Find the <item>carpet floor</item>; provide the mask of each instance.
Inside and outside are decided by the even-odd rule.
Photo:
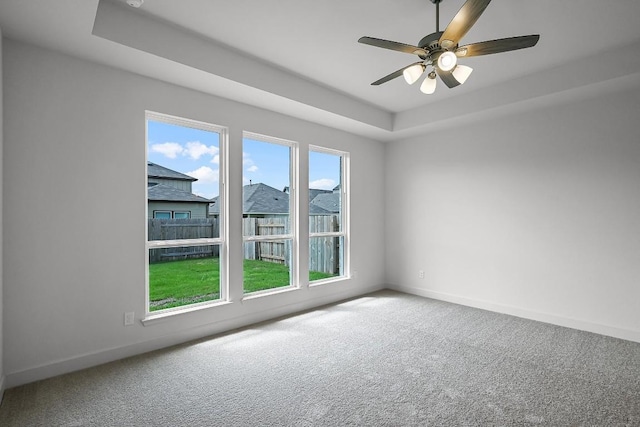
[[[1,427],[19,426],[530,426],[640,426],[640,344],[622,340],[396,292],[384,291],[307,312],[249,327],[230,333],[6,390],[0,413]]]

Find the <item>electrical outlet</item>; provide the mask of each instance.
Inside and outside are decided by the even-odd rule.
[[[425,276],[425,272],[423,270],[419,270],[418,275],[418,276],[420,279],[424,279]]]
[[[124,315],[124,326],[130,326],[134,324],[135,314],[134,312],[125,312]]]

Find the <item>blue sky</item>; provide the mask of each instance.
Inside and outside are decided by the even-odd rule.
[[[147,124],[148,140],[147,152],[149,161],[199,179],[193,185],[193,192],[203,197],[210,198],[217,196],[219,192],[219,133],[206,131],[148,120]],[[289,147],[257,141],[245,138],[243,142],[243,185],[254,183],[264,183],[280,190],[289,185]],[[339,183],[339,156],[315,152],[310,152],[309,162],[310,166],[309,178],[310,188],[331,189]]]

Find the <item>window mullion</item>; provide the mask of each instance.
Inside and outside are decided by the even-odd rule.
[[[210,239],[194,239],[172,240],[167,240],[149,241],[147,244],[148,249],[165,248],[179,247],[190,246],[200,246],[217,245],[222,244],[223,240],[220,238],[212,238]]]

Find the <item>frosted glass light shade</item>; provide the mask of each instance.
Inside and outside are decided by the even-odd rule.
[[[438,66],[441,70],[445,71],[449,71],[453,69],[457,63],[457,58],[455,53],[449,51],[445,52],[438,57]]]
[[[464,84],[468,77],[469,77],[473,70],[471,67],[466,66],[462,65],[458,65],[454,70],[452,73],[453,77],[461,84]]]
[[[425,94],[432,94],[435,92],[436,86],[436,80],[435,78],[427,77],[423,82],[420,87],[421,92]]]
[[[407,68],[403,71],[403,75],[407,83],[411,85],[417,81],[423,73],[425,69],[425,65],[421,63],[419,64],[415,64]]]

